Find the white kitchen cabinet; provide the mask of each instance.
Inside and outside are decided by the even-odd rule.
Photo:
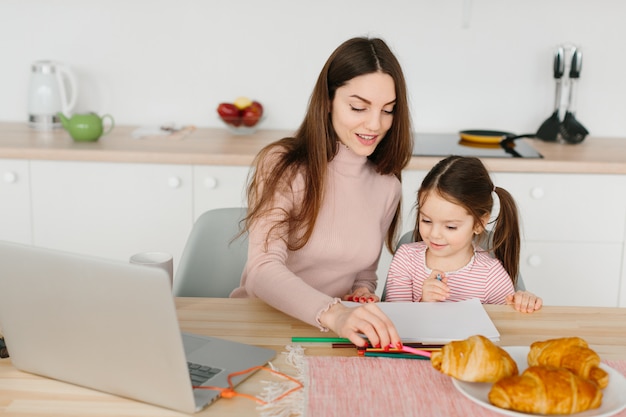
[[[556,243],[548,242],[525,241],[522,248],[520,267],[526,287],[543,298],[545,305],[604,306],[616,307],[619,303],[619,299],[622,244],[611,243],[560,242]]]
[[[246,185],[250,167],[246,166],[220,166],[214,165],[210,166],[193,166],[194,186],[193,185],[194,204],[194,221],[203,213],[208,210],[216,208],[247,206],[246,197]]]
[[[620,277],[623,266],[623,249],[626,238],[626,177],[619,175],[497,173],[492,175],[495,184],[508,190],[514,197],[518,205],[522,222],[522,250],[520,262],[520,269],[527,288],[541,296],[547,305],[617,306],[625,301],[620,299]]]
[[[208,209],[246,205],[245,192],[250,166],[181,165],[93,162],[0,160],[0,198],[0,238],[70,251],[126,260],[133,253],[152,250],[167,251],[174,255],[175,268],[195,219]],[[522,224],[522,246],[520,269],[527,288],[542,297],[547,305],[626,306],[626,175],[516,173],[492,173],[495,184],[510,191],[518,202]],[[427,171],[406,169],[403,173],[402,234],[413,229],[415,222],[415,202],[417,190]],[[384,248],[378,270],[380,281],[378,293],[382,290],[392,255]]]
[[[29,170],[29,162],[24,160],[0,159],[0,240],[10,241],[27,244],[32,243],[31,206],[30,197]]]
[[[626,176],[619,175],[565,174],[498,173],[492,174],[495,184],[503,187],[513,194],[519,206],[524,227],[525,239],[535,241],[620,242],[624,241],[626,218],[625,214],[626,202]]]
[[[89,162],[46,161],[31,161],[31,172],[34,244],[41,246],[115,259],[126,260],[134,253],[146,251],[165,251],[173,254],[175,267],[192,226],[192,167],[185,165],[144,164]]]

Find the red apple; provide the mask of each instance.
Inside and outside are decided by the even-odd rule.
[[[253,107],[259,108],[258,109],[258,110],[261,116],[263,115],[263,107],[260,102],[256,101],[253,101],[251,105]]]
[[[217,111],[219,115],[225,122],[230,124],[234,126],[240,126],[242,122],[242,118],[239,110],[234,104],[230,103],[220,103],[218,106]]]
[[[263,115],[263,108],[261,104],[257,101],[253,101],[251,105],[244,109],[242,113],[242,120],[244,125],[250,127],[255,126]]]

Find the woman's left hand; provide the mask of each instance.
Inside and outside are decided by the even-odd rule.
[[[350,301],[362,303],[378,302],[380,299],[376,294],[372,294],[367,288],[362,287],[356,289],[350,294],[344,296],[341,298],[345,301]]]
[[[517,291],[517,292],[506,297],[506,304],[511,305],[518,311],[522,312],[531,313],[538,310],[542,307],[543,303],[542,299],[538,297],[532,293],[525,291]]]

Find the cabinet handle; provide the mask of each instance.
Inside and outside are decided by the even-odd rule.
[[[217,188],[218,184],[217,178],[213,177],[206,177],[204,181],[204,183],[205,187],[209,189],[213,189]]]
[[[541,265],[542,263],[542,259],[540,255],[530,255],[528,258],[528,264],[533,267],[537,267]]]
[[[530,194],[533,199],[541,199],[543,198],[545,193],[543,188],[539,187],[533,187],[531,190]]]
[[[11,171],[7,171],[9,172],[5,172],[3,176],[3,180],[5,183],[12,184],[16,182],[17,182],[17,178],[18,178],[16,173]]]
[[[170,177],[168,180],[168,185],[172,188],[179,188],[181,185],[181,179],[177,177]]]

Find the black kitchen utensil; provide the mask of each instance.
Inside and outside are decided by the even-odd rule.
[[[8,350],[6,346],[6,344],[3,337],[0,337],[0,358],[8,358],[9,356]]]
[[[579,78],[582,65],[582,53],[579,48],[575,48],[572,53],[572,58],[569,76],[570,80],[570,85],[567,111],[563,121],[560,125],[560,129],[559,131],[563,139],[568,143],[575,144],[582,142],[589,133],[587,129],[575,118],[575,107],[576,93],[575,91],[578,78]]]
[[[532,138],[536,137],[536,134],[532,133],[530,134],[526,134],[516,135],[510,134],[506,135],[504,139],[499,142],[500,147],[502,147],[506,153],[510,154],[514,157],[524,157],[515,149],[515,145],[514,141],[518,139],[525,138]]]
[[[556,86],[554,111],[550,117],[544,121],[537,131],[536,136],[544,141],[555,142],[557,141],[557,135],[559,134],[561,125],[560,110],[562,83],[561,79],[564,73],[564,47],[560,47],[555,51],[553,69],[554,77]]]

